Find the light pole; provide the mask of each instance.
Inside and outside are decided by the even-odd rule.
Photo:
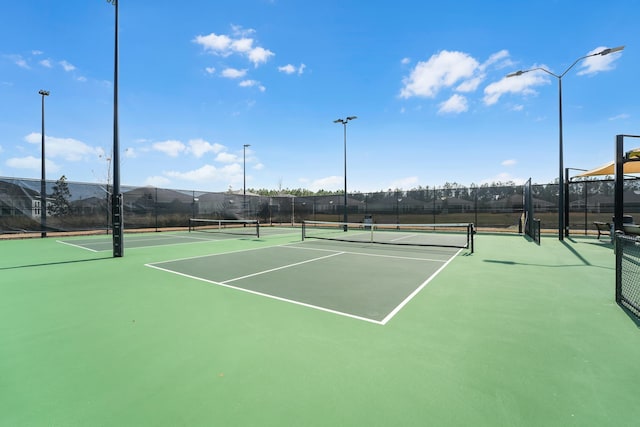
[[[114,96],[113,129],[113,182],[112,205],[113,249],[113,257],[122,257],[124,248],[123,235],[123,217],[122,196],[120,193],[120,171],[119,148],[118,108],[118,59],[119,55],[118,34],[118,0],[107,0],[107,2],[114,5],[115,9],[115,25],[114,56]]]
[[[563,126],[562,103],[562,79],[566,73],[570,70],[580,61],[586,58],[600,55],[602,56],[623,50],[625,46],[605,49],[599,52],[583,56],[575,60],[565,71],[558,75],[544,68],[540,67],[527,70],[521,70],[507,75],[506,77],[512,77],[519,76],[528,72],[539,70],[544,72],[554,77],[558,80],[559,106],[559,169],[558,178],[559,182],[558,203],[558,238],[562,241],[568,230],[565,229],[564,207],[564,177],[563,154]]]
[[[243,147],[243,215],[246,217],[247,206],[246,201],[246,148],[252,146],[249,144],[244,144]]]
[[[41,180],[40,203],[41,229],[41,239],[46,237],[46,186],[45,153],[45,96],[49,96],[51,92],[44,90],[39,90],[39,94],[42,96],[41,111]]]
[[[357,119],[357,116],[349,116],[344,119],[338,119],[334,120],[334,123],[339,123],[343,124],[344,130],[344,217],[343,219],[344,223],[343,228],[346,233],[348,226],[348,212],[347,201],[348,203],[347,194],[347,123],[351,120]]]

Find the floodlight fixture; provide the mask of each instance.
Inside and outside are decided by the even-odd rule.
[[[344,225],[343,227],[345,232],[347,231],[348,215],[348,209],[347,205],[348,201],[347,194],[347,123],[352,120],[357,119],[357,116],[348,116],[344,119],[338,119],[334,120],[334,123],[339,123],[343,124],[344,130],[344,213],[343,217]]]
[[[40,203],[41,231],[41,238],[46,237],[46,212],[47,208],[46,199],[46,181],[45,158],[45,96],[49,96],[50,92],[46,90],[39,90],[38,94],[42,95],[41,110],[41,180]]]
[[[559,118],[559,175],[558,183],[559,187],[558,198],[558,237],[560,241],[564,240],[564,236],[569,234],[566,225],[568,218],[568,211],[565,212],[566,204],[564,190],[564,176],[563,153],[563,127],[562,104],[562,79],[566,73],[570,70],[579,62],[584,59],[595,56],[603,56],[623,50],[625,46],[619,46],[617,47],[604,49],[598,52],[583,56],[577,59],[566,69],[560,74],[556,74],[543,67],[538,67],[526,70],[520,70],[506,75],[507,78],[519,76],[529,72],[538,70],[546,73],[554,77],[558,80]]]

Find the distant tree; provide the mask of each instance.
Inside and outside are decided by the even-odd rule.
[[[63,175],[58,179],[53,187],[53,192],[51,196],[51,202],[48,206],[48,212],[51,216],[58,217],[62,217],[71,213],[71,206],[69,200],[72,197],[66,181],[66,177]]]

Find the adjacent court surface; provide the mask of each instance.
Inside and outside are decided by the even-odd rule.
[[[422,426],[426,425],[547,426],[633,426],[640,417],[636,394],[640,378],[640,330],[637,322],[614,302],[614,259],[611,244],[592,238],[544,238],[540,247],[516,235],[477,234],[475,252],[457,248],[409,247],[300,239],[300,228],[265,228],[256,236],[177,232],[125,234],[125,257],[112,258],[110,235],[0,241],[0,426],[177,426],[283,426]]]

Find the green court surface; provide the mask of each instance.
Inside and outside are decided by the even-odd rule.
[[[611,245],[593,238],[543,238],[540,246],[515,235],[476,234],[475,252],[446,248],[395,248],[368,244],[300,241],[300,230],[265,228],[260,237],[207,235],[192,238],[186,233],[126,234],[124,258],[112,258],[109,236],[0,241],[0,426],[637,426],[640,417],[639,396],[640,325],[614,302],[614,257]]]

